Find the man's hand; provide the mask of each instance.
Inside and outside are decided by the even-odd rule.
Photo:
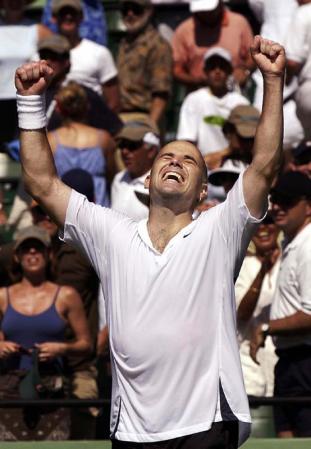
[[[253,44],[250,49],[252,57],[254,61],[264,77],[267,76],[284,76],[286,62],[285,51],[283,47],[279,44],[270,40],[265,39],[260,36],[255,36]]]
[[[48,65],[46,61],[42,60],[37,62],[27,63],[23,65],[16,70],[15,77],[15,84],[18,94],[23,95],[39,95],[43,93],[47,87],[51,80],[53,75],[53,69]]]
[[[266,337],[263,331],[262,330],[262,325],[260,324],[254,329],[250,342],[250,355],[252,359],[255,363],[259,365],[259,363],[257,359],[257,353],[260,347],[264,347],[265,343],[265,339]]]

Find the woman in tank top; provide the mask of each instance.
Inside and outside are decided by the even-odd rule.
[[[112,180],[115,173],[114,154],[115,144],[111,136],[107,131],[98,129],[87,125],[84,122],[88,106],[86,93],[83,87],[74,82],[70,82],[65,86],[60,89],[56,96],[56,108],[63,118],[62,126],[51,132],[48,135],[49,142],[54,156],[56,168],[60,177],[66,172],[75,168],[80,168],[90,173],[93,178],[95,194],[95,202],[104,206],[109,207],[110,203],[109,194],[109,185]]]
[[[42,386],[47,393],[63,397],[64,385],[64,357],[68,354],[87,354],[91,349],[90,336],[80,296],[72,287],[60,286],[48,280],[50,237],[46,231],[35,226],[22,229],[17,237],[14,250],[13,273],[21,279],[10,287],[0,289],[1,334],[0,349],[1,372],[0,379],[0,399],[20,399],[19,387],[21,382],[32,367],[33,361],[33,351],[36,350]],[[70,426],[69,409],[46,410],[34,408],[33,409],[0,409],[0,440],[14,441],[19,440],[57,440],[68,439]],[[64,335],[67,325],[73,330],[74,338],[72,342],[65,341]]]

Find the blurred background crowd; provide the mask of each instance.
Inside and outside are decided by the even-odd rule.
[[[147,217],[149,200],[144,181],[161,146],[174,139],[192,141],[203,154],[209,174],[208,198],[197,207],[196,216],[223,201],[240,174],[252,162],[252,150],[262,102],[263,82],[248,52],[255,33],[284,44],[287,55],[287,72],[284,91],[284,160],[270,197],[269,211],[252,240],[236,283],[237,327],[242,366],[247,393],[251,396],[311,396],[311,34],[311,0],[123,0],[110,2],[95,0],[0,0],[0,316],[0,398],[110,398],[109,337],[105,319],[104,301],[96,274],[83,255],[59,239],[57,227],[43,209],[27,195],[20,180],[19,147],[14,78],[16,68],[27,61],[45,59],[55,72],[46,94],[47,131],[58,174],[66,184],[87,196],[89,200],[123,213],[138,221]],[[81,409],[25,409],[0,409],[0,440],[91,439],[108,437],[109,410],[92,407]],[[276,406],[271,423],[277,436],[311,436],[311,405],[293,407]],[[269,322],[289,318],[282,334],[269,336]],[[260,348],[257,355],[252,354],[252,345]]]

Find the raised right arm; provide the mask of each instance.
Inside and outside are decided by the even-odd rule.
[[[65,218],[71,192],[71,189],[67,186],[58,178],[51,149],[47,137],[46,130],[42,121],[42,116],[45,115],[44,103],[41,104],[40,96],[43,95],[46,88],[53,74],[52,70],[45,61],[41,61],[25,64],[16,70],[15,81],[18,96],[17,99],[18,104],[21,150],[22,175],[26,191],[45,209],[52,218],[60,227],[64,226]]]

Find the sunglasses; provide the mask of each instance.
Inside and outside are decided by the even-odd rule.
[[[290,209],[294,207],[298,204],[300,200],[304,199],[304,197],[294,198],[288,196],[282,195],[276,193],[272,193],[274,194],[271,194],[270,199],[271,203],[276,204],[285,210]]]
[[[123,139],[121,141],[120,139],[119,145],[118,145],[121,150],[126,149],[129,151],[135,151],[142,147],[143,142],[141,141],[134,141]]]
[[[56,61],[60,61],[61,62],[66,60],[69,59],[69,54],[70,53],[66,52],[62,54],[57,53],[51,50],[45,49],[41,50],[39,52],[40,59]]]
[[[268,213],[264,219],[263,219],[261,223],[264,224],[268,225],[270,224],[274,224],[274,218],[269,214]]]
[[[121,6],[121,12],[122,16],[126,16],[130,10],[135,16],[140,16],[144,13],[145,9],[144,7],[138,4],[129,2],[130,3],[123,3]]]

